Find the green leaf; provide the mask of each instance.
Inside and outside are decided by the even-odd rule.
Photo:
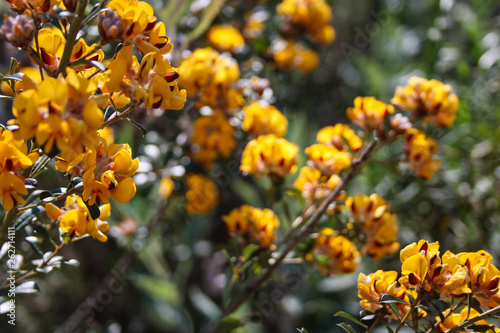
[[[90,63],[92,65],[98,69],[103,72],[105,72],[107,71],[107,67],[102,63],[98,61],[94,60],[91,60]]]
[[[242,320],[234,318],[235,317],[226,317],[220,323],[215,331],[215,333],[228,333],[232,331],[237,328],[244,326],[245,324]]]
[[[127,120],[133,124],[141,133],[143,136],[143,137],[147,134],[147,130],[139,123],[133,120],[134,119],[127,118]]]
[[[15,98],[10,96],[5,95],[0,95],[0,100],[12,100]]]
[[[388,303],[388,305],[396,316],[401,320],[401,316],[400,316],[399,312],[395,303]]]
[[[22,77],[26,74],[22,73],[18,72],[19,73],[14,73],[8,76],[5,76],[0,79],[0,81],[6,81],[11,80],[22,81]]]
[[[297,332],[298,331],[301,333],[308,333],[308,331],[304,328],[300,328],[302,329],[297,328]]]
[[[367,327],[368,326],[364,324],[347,313],[342,311],[338,311],[334,316],[337,316],[345,318],[357,324],[366,329]]]
[[[246,261],[251,258],[251,257],[254,253],[256,251],[261,247],[255,244],[248,244],[250,245],[246,246],[243,252],[243,257],[245,261]]]
[[[41,202],[48,203],[56,200],[56,197],[49,191],[42,191],[39,196]]]
[[[48,19],[50,23],[60,30],[64,32],[62,27],[60,23],[58,18],[55,15],[51,14],[43,13],[39,13],[39,15],[43,16]]]
[[[20,64],[15,58],[11,57],[11,63],[10,61],[9,71],[11,74],[18,73],[20,68]]]
[[[74,259],[68,259],[70,260],[66,260],[62,261],[62,263],[76,268],[79,269],[80,267],[80,262],[78,260]]]
[[[464,331],[479,332],[486,332],[490,330],[494,330],[495,326],[491,325],[471,325],[463,329]]]
[[[42,251],[40,243],[37,237],[33,236],[29,236],[25,238],[25,239],[36,253],[43,257],[43,251]]]
[[[410,305],[411,304],[398,298],[392,295],[387,294],[383,294],[381,298],[380,303],[386,304],[397,303],[406,305]]]
[[[351,333],[357,333],[355,329],[351,326],[347,324],[343,323],[338,324],[336,325],[338,326],[345,330],[346,332]]]
[[[88,201],[84,201],[84,202],[88,209],[91,215],[92,219],[96,220],[97,219],[99,218],[100,214],[100,210],[98,204],[95,202],[91,207],[88,203]]]

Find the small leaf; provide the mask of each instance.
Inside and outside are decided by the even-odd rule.
[[[347,313],[342,311],[338,311],[334,316],[337,316],[345,318],[361,326],[366,329],[367,327],[368,326],[364,324]]]
[[[18,73],[14,73],[8,76],[5,76],[0,79],[0,81],[7,81],[9,80],[22,81],[22,77],[26,74],[19,72]]]
[[[112,106],[110,106],[106,108],[104,115],[104,121],[108,121],[111,117],[113,115],[116,113],[116,109]]]
[[[129,118],[126,119],[130,122],[142,133],[143,137],[147,134],[147,130],[139,123]]]
[[[33,281],[28,281],[21,284],[16,287],[16,293],[22,294],[23,293],[27,294],[30,293],[35,293],[40,291],[40,289],[37,284]]]
[[[370,315],[366,315],[360,318],[360,320],[365,321],[373,320],[376,316],[375,314],[368,314]]]
[[[345,330],[346,332],[351,333],[357,333],[355,329],[351,326],[347,324],[343,323],[338,324],[336,325],[338,326]]]
[[[11,60],[9,68],[9,72],[13,74],[16,73],[18,73],[20,68],[20,62],[18,62],[15,58],[11,57]]]
[[[56,200],[55,196],[49,191],[42,191],[39,196],[41,202],[48,203],[53,201]]]
[[[228,333],[235,329],[245,325],[245,323],[241,320],[231,317],[226,317],[220,323],[215,331],[215,333]]]
[[[90,63],[95,67],[100,70],[100,71],[105,72],[107,71],[107,67],[102,63],[98,61],[94,60],[91,60]]]
[[[58,18],[55,15],[51,14],[43,13],[39,13],[39,15],[43,16],[48,19],[50,23],[60,30],[63,31],[63,29],[60,23]]]
[[[464,331],[479,332],[487,332],[491,330],[493,331],[495,328],[495,326],[485,325],[471,325],[463,329]]]
[[[70,259],[68,260],[62,261],[62,263],[67,265],[72,266],[78,269],[80,268],[80,262],[78,260],[74,259]]]
[[[15,98],[10,96],[5,95],[1,95],[0,93],[0,100],[12,100]]]
[[[400,315],[397,307],[395,303],[388,303],[389,307],[390,307],[394,314],[396,314],[396,315],[401,321],[401,317]]]
[[[259,246],[255,244],[248,244],[250,245],[246,246],[243,252],[243,257],[245,262],[246,261],[253,255],[255,251],[259,249]]]
[[[33,236],[29,236],[24,239],[30,244],[30,245],[34,251],[38,254],[43,257],[43,251],[42,251],[40,243],[37,237]]]
[[[78,15],[69,11],[65,10],[62,11],[57,14],[58,17],[77,17]]]
[[[88,209],[91,215],[92,219],[96,220],[97,219],[99,218],[100,214],[100,210],[98,205],[96,204],[98,203],[94,203],[94,205],[90,206],[87,201],[84,201],[84,202]]]
[[[397,303],[406,305],[410,305],[411,304],[398,298],[392,295],[387,294],[383,294],[381,298],[380,303],[386,304]]]
[[[297,332],[298,331],[301,333],[308,333],[308,331],[304,328],[299,328],[301,329],[297,328]]]

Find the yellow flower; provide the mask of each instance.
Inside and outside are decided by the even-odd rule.
[[[258,178],[266,175],[270,175],[279,177],[283,177],[288,174],[295,172],[298,155],[298,147],[284,139],[271,134],[266,135],[262,135],[251,141],[247,144],[242,154],[240,170],[246,175],[253,174]]]
[[[348,197],[345,202],[345,207],[348,208],[353,217],[356,221],[365,222],[372,219],[378,219],[382,217],[384,213],[389,211],[391,206],[386,200],[375,193],[374,193],[369,196],[363,194],[359,194],[353,197]]]
[[[311,146],[306,148],[305,152],[309,159],[308,164],[313,167],[319,169],[323,174],[328,175],[338,174],[347,169],[351,166],[351,155],[347,152],[343,151],[339,151],[335,146],[330,146],[323,144],[315,144]]]
[[[360,259],[360,253],[354,244],[344,236],[336,235],[334,230],[330,228],[325,228],[320,230],[316,243],[311,253],[312,253],[313,258],[316,258],[316,266],[326,275],[330,275],[342,273],[351,273],[356,270]]]
[[[339,176],[335,174],[329,177],[322,175],[320,171],[316,169],[310,168],[309,166],[305,166],[301,168],[300,173],[293,185],[297,189],[301,192],[303,197],[310,203],[315,202],[313,201],[324,199],[331,191],[337,187],[341,180]],[[340,200],[342,197],[341,195],[338,199]]]
[[[394,112],[394,108],[392,105],[386,104],[372,97],[358,97],[355,98],[353,108],[348,108],[346,112],[348,118],[359,126],[369,131],[372,131],[383,125],[384,119],[390,114]]]
[[[170,177],[162,177],[159,185],[158,192],[159,197],[163,198],[164,199],[168,199],[172,193],[175,187],[175,185],[173,181]]]
[[[450,308],[443,312],[443,316],[445,317],[445,321],[438,325],[438,329],[442,331],[446,331],[456,326],[466,320],[476,317],[480,314],[478,311],[471,307],[465,307],[458,313],[450,313]],[[491,327],[494,325],[489,324],[486,320],[479,320],[470,325],[486,325]],[[499,332],[499,329],[496,327],[483,332],[494,333]],[[435,321],[440,321],[440,317],[439,316],[435,317]],[[471,332],[470,328],[469,330],[465,331],[459,331],[460,333]]]
[[[41,77],[39,69],[34,67],[22,67],[18,72],[25,74],[22,79],[22,81],[15,81],[14,89],[17,95],[21,90],[26,90],[34,86],[38,86],[41,82]],[[1,90],[3,94],[10,96],[14,96],[14,94],[8,83],[5,81],[1,81]]]
[[[334,126],[328,126],[321,129],[317,134],[317,139],[318,143],[335,146],[339,150],[343,150],[348,151],[350,150],[357,151],[363,146],[363,142],[348,125],[341,124],[337,124]]]
[[[317,52],[313,50],[307,49],[296,43],[292,40],[285,41],[285,40],[278,39],[273,42],[271,50],[275,62],[279,69],[295,69],[308,74],[318,67],[319,63],[319,56]]]
[[[272,210],[268,209],[263,209],[252,207],[248,205],[244,205],[240,207],[233,209],[229,214],[222,217],[222,219],[230,233],[238,235],[249,241],[254,241],[259,243],[262,247],[267,248],[276,240],[276,230],[279,226],[280,223],[278,218]]]
[[[493,308],[500,305],[500,294],[499,290],[500,274],[500,270],[495,266],[491,262],[493,258],[488,252],[482,250],[470,253],[470,252],[459,253],[460,262],[466,266],[469,273],[472,292],[473,296],[479,301],[482,306],[489,308]]]
[[[207,35],[207,40],[210,45],[222,52],[231,52],[236,53],[242,50],[245,44],[244,38],[238,29],[230,25],[214,25],[208,30]]]
[[[407,157],[410,164],[410,168],[421,178],[426,179],[432,179],[433,174],[437,172],[440,169],[441,163],[438,159],[434,159],[433,155],[437,153],[438,149],[438,143],[433,139],[427,136],[422,132],[416,129],[412,128],[406,131],[405,136],[405,146],[403,151]]]
[[[107,204],[100,207],[100,216],[94,220],[91,216],[89,211],[82,198],[76,195],[71,195],[66,199],[65,206],[61,209],[51,203],[46,204],[45,206],[48,216],[52,219],[59,221],[61,231],[69,236],[71,240],[76,239],[73,237],[82,237],[88,234],[102,242],[107,242],[107,236],[103,233],[109,231],[108,223],[104,220],[110,216],[110,205]]]
[[[218,189],[215,183],[209,178],[199,174],[188,174],[186,177],[186,201],[185,205],[186,211],[190,214],[207,214],[218,204],[219,198]]]
[[[18,194],[28,195],[28,191],[25,187],[25,181],[24,177],[16,175],[12,172],[6,171],[2,171],[0,174],[0,197],[2,200],[2,204],[3,208],[7,211],[12,209],[15,205],[20,204],[24,204],[25,200]]]
[[[199,95],[199,101],[195,102],[195,107],[209,106],[213,108],[218,108],[226,112],[237,108],[243,104],[244,100],[236,84],[240,77],[240,70],[237,61],[226,54],[221,55],[216,51],[210,48],[197,49],[187,58],[182,61],[179,68],[180,77],[179,82],[180,86],[186,89],[189,97]]]
[[[402,87],[398,86],[392,101],[399,109],[413,111],[416,117],[421,117],[439,127],[449,127],[454,123],[459,104],[458,97],[452,93],[451,86],[436,80],[428,80],[418,77],[413,77],[409,79],[407,86]]]
[[[333,41],[335,37],[335,31],[329,23],[332,18],[332,11],[330,6],[323,0],[283,0],[277,7],[277,13],[286,21],[301,28],[305,29],[316,42],[321,43],[329,43]]]
[[[214,161],[221,156],[225,157],[229,157],[233,151],[236,144],[234,137],[234,128],[229,122],[225,115],[221,111],[217,111],[212,115],[199,117],[194,121],[192,135],[192,144],[193,142],[192,154],[193,160],[203,165],[205,168],[210,169],[213,165]]]
[[[287,119],[277,108],[262,101],[254,101],[246,106],[241,110],[245,113],[245,117],[242,123],[242,129],[247,132],[250,132],[253,136],[258,137],[259,135],[274,134],[279,137],[283,137],[286,135],[288,123]]]

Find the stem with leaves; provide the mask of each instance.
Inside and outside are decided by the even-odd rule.
[[[401,321],[396,328],[397,329],[393,332],[395,333],[397,333],[402,329],[400,328],[404,327],[406,322],[417,306],[423,298],[423,294],[419,293],[417,297],[413,303],[412,303],[410,308],[405,315],[401,320]]]

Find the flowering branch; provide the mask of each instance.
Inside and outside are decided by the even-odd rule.
[[[468,326],[476,322],[494,315],[500,312],[500,306],[494,308],[484,312],[481,314],[477,316],[464,321],[463,322],[448,330],[444,332],[446,333],[451,333],[461,331]]]

